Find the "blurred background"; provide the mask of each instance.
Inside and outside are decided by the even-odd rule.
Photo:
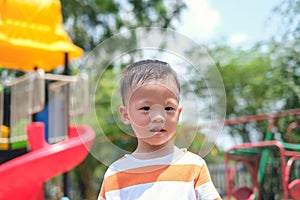
[[[171,29],[187,37],[205,48],[221,75],[226,95],[226,120],[246,116],[280,112],[286,110],[300,108],[300,11],[300,0],[267,0],[263,1],[255,0],[250,1],[228,0],[224,1],[212,0],[123,0],[61,0],[64,29],[69,35],[73,43],[84,50],[84,56],[70,63],[70,74],[76,74],[88,64],[86,59],[97,46],[116,34],[140,27],[157,27]],[[94,61],[106,66],[105,73],[100,82],[92,82],[95,86],[93,103],[98,122],[103,130],[95,130],[96,134],[103,133],[114,144],[120,148],[130,152],[135,148],[136,142],[135,138],[127,134],[117,125],[111,108],[113,91],[120,72],[119,70],[134,60],[133,56],[124,60],[116,66],[109,60],[118,49],[109,49],[107,60]],[[219,140],[209,141],[211,148],[204,158],[210,167],[213,180],[224,198],[226,191],[224,160],[224,152],[234,145],[249,142],[255,142],[265,140],[269,121],[263,120],[224,126]],[[91,153],[80,165],[69,172],[70,176],[69,186],[70,192],[70,199],[97,199],[103,176],[107,166]],[[46,199],[58,199],[63,196],[62,177],[58,176],[45,184],[45,191]],[[198,154],[206,135],[199,129],[188,149]],[[276,199],[278,195],[269,186],[276,183],[277,179],[264,182],[264,199]],[[189,83],[193,85],[195,91],[201,91],[203,83],[197,76],[189,76]],[[106,150],[101,137],[97,137],[93,145],[96,149],[91,152]],[[284,130],[295,118],[287,117],[278,122]],[[299,143],[300,139],[298,132],[292,134],[292,143]],[[89,116],[80,116],[76,123],[89,121]],[[18,72],[11,70],[6,73],[14,77]],[[273,174],[272,169],[265,171],[267,177]],[[181,131],[188,134],[190,128],[186,127]],[[61,69],[57,68],[52,73],[60,73]]]
[[[187,1],[149,0],[109,1],[111,0],[99,1],[62,1],[62,5],[65,28],[70,35],[75,44],[83,48],[87,52],[91,51],[95,46],[116,33],[142,26],[152,26],[172,29],[190,38],[206,48],[221,74],[224,83],[226,94],[226,118],[234,118],[244,116],[278,112],[284,110],[299,108],[300,82],[299,52],[300,48],[299,37],[299,1],[283,1],[277,0],[255,1],[244,2],[236,0],[221,1],[213,0]],[[211,152],[205,158],[209,164],[224,162],[223,152],[234,144],[245,142],[262,140],[267,129],[267,121],[259,121],[246,124],[240,124],[224,128],[223,139],[218,142]],[[82,198],[94,199],[99,189],[105,166],[90,157],[73,171]],[[107,114],[101,114],[106,125],[104,131],[113,142],[130,151],[134,148],[135,140],[119,133]],[[105,79],[97,94],[96,103],[96,112],[103,113],[108,113],[110,103],[106,97],[114,85],[113,72],[109,78]],[[202,142],[203,137],[200,133],[189,148],[193,151],[198,152]],[[217,185],[224,195],[225,186]],[[196,87],[202,85],[195,80]]]

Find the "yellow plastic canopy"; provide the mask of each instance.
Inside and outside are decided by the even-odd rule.
[[[65,53],[68,53],[70,61],[83,55],[83,50],[72,43],[72,42],[68,35],[64,30],[62,24],[61,4],[59,0],[0,0],[0,68],[4,68],[17,69],[23,71],[32,71],[35,67],[44,69],[45,71],[49,71],[59,66],[64,64]]]

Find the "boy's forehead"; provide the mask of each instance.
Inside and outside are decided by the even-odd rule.
[[[128,89],[127,92],[126,98],[129,99],[135,92],[140,90],[141,89],[149,89],[154,90],[153,93],[153,94],[151,93],[150,95],[155,95],[154,92],[156,87],[158,88],[160,87],[165,88],[169,90],[169,92],[173,93],[173,95],[179,99],[179,91],[175,83],[170,84],[169,82],[169,84],[162,82],[146,82],[148,83],[144,83],[139,85],[130,86],[132,87]],[[147,87],[148,86],[150,87]]]
[[[146,86],[154,87],[163,87],[168,89],[174,93],[179,95],[179,89],[175,82],[171,80],[161,80],[159,81],[153,80],[149,81],[148,81],[141,84],[132,85],[130,89],[132,93],[140,88],[142,88]]]
[[[175,94],[173,95],[178,95],[178,91],[179,92],[177,88],[173,85],[169,85],[158,83],[150,83],[146,84],[141,84],[143,85],[133,87],[131,91],[133,93],[140,90],[141,89],[148,91],[150,91],[154,90],[155,91],[162,88],[162,89],[167,90],[169,90],[167,91]]]

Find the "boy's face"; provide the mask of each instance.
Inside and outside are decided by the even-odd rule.
[[[179,105],[178,99],[177,95],[164,85],[162,84],[148,84],[142,86],[138,88],[133,92],[131,94],[125,106],[120,106],[120,112],[122,120],[125,124],[130,124],[137,137],[139,144],[143,144],[147,145],[154,146],[162,145],[170,141],[175,134],[180,114],[182,109]]]

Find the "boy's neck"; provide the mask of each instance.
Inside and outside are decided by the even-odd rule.
[[[132,153],[132,156],[138,159],[151,159],[165,156],[174,152],[174,148],[175,146],[172,140],[166,144],[162,146],[158,146],[142,145],[138,145],[137,149]]]

